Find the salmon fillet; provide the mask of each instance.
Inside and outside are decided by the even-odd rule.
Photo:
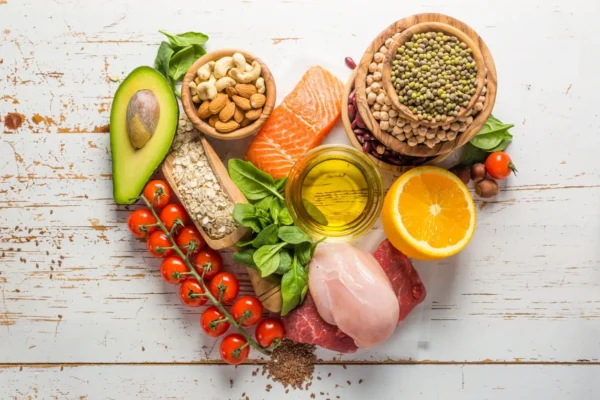
[[[323,67],[313,66],[305,73],[299,83],[280,105],[276,107],[269,118],[250,145],[246,156],[247,160],[276,179],[287,176],[294,163],[308,151],[320,144],[326,135],[330,132],[341,113],[341,104],[343,83]]]

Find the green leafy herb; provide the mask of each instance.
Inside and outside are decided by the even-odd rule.
[[[463,161],[463,165],[470,167],[475,164],[485,162],[488,155],[488,153],[476,147],[469,143],[465,147],[465,151]]]
[[[254,204],[257,209],[261,209],[267,211],[269,211],[270,205],[271,207],[271,201],[276,197],[272,196],[268,196],[263,198]]]
[[[234,262],[243,265],[253,268],[257,269],[257,266],[253,260],[253,256],[257,249],[252,248],[248,248],[243,250],[237,251],[232,256]]]
[[[295,246],[295,253],[298,258],[299,265],[308,265],[314,254],[317,245],[324,241],[325,237],[314,243],[304,242],[299,244]]]
[[[309,242],[311,241],[310,237],[299,228],[295,226],[282,226],[279,230],[278,235],[279,239],[285,242],[292,244],[299,244],[305,242]]]
[[[229,173],[232,180],[249,201],[257,201],[272,195],[283,200],[283,196],[279,192],[272,177],[264,172],[255,167],[252,163],[237,159],[230,159],[228,164],[229,168]]]
[[[283,225],[291,225],[293,224],[293,220],[290,215],[288,210],[285,206],[280,212],[278,216],[278,222]]]
[[[503,123],[492,115],[491,114],[482,128],[470,142],[473,146],[489,152],[498,147],[504,140],[508,140],[508,142],[512,139],[512,135],[507,131],[515,125],[513,124],[505,124]]]
[[[208,36],[202,33],[194,32],[188,32],[180,34],[170,34],[162,30],[158,31],[166,36],[167,36],[172,47],[177,48],[181,48],[193,45],[202,45],[206,43],[209,38]]]
[[[252,243],[253,247],[257,249],[267,245],[272,245],[278,242],[278,232],[279,228],[278,228],[277,224],[271,224],[262,230],[255,238]]]
[[[236,203],[232,215],[235,222],[242,226],[251,228],[255,233],[261,232],[261,227],[258,219],[256,216],[256,211],[255,207],[251,204],[243,203]]]
[[[279,214],[283,208],[284,207],[283,202],[283,201],[277,198],[273,197],[271,202],[270,205],[270,213],[272,220],[273,218],[274,223],[278,223],[278,220]]]
[[[251,239],[242,239],[237,242],[236,242],[235,246],[239,248],[247,247],[248,246],[252,245],[252,243],[254,240],[254,238],[249,238]]]
[[[328,221],[325,215],[313,204],[309,201],[305,199],[302,200],[305,209],[308,214],[318,223],[322,225],[326,226],[328,225]]]
[[[294,255],[290,270],[283,275],[281,283],[282,305],[281,315],[284,316],[296,307],[301,304],[308,290],[308,275],[304,268],[299,264],[296,256]]]
[[[283,249],[279,251],[280,258],[280,262],[275,274],[282,275],[289,271],[291,269],[292,263],[292,256],[291,256],[289,251],[284,249]]]
[[[163,41],[160,46],[155,59],[154,64],[155,68],[164,76],[173,88],[173,83],[169,73],[169,63],[171,58],[174,53],[172,48],[169,43]]]
[[[287,176],[283,178],[281,178],[279,179],[274,182],[275,184],[276,189],[280,192],[281,192],[284,190],[287,183],[288,178]]]
[[[169,74],[173,80],[177,81],[182,80],[189,69],[196,60],[205,53],[204,47],[197,45],[191,45],[181,49],[172,56],[169,63]]]
[[[286,244],[285,242],[277,244],[264,246],[257,250],[253,255],[253,259],[259,270],[262,278],[272,274],[276,271],[279,266],[280,260],[280,256],[279,252]]]

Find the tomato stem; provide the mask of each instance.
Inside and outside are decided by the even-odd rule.
[[[211,329],[216,330],[217,327],[219,323],[227,322],[227,318],[225,317],[223,318],[217,319],[210,322],[209,325]]]
[[[516,176],[518,171],[516,167],[512,162],[513,161],[509,162],[508,167]]]
[[[199,283],[204,290],[204,294],[210,301],[214,305],[220,310],[223,315],[239,332],[246,340],[248,342],[240,348],[250,345],[258,351],[267,356],[271,356],[272,350],[264,348],[257,343],[241,326],[222,305],[222,295],[220,290],[219,299],[216,299],[208,289],[203,279],[207,269],[204,269],[202,275],[199,275],[193,266],[187,255],[183,253],[181,249],[177,245],[173,236],[166,228],[158,216],[152,205],[142,194],[140,197],[150,210],[157,221],[158,226],[167,236],[172,245],[172,249],[181,257],[189,271],[189,274],[193,276]],[[175,223],[177,225],[177,219]]]

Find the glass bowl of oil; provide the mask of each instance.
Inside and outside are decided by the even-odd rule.
[[[293,167],[289,175],[286,187],[286,205],[295,224],[313,238],[318,239],[325,237],[330,241],[347,241],[359,237],[370,229],[379,217],[383,205],[384,193],[382,177],[377,166],[363,153],[352,147],[344,145],[322,145],[308,152]]]

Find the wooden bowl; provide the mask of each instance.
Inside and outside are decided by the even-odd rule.
[[[197,60],[189,69],[184,78],[181,91],[181,99],[184,110],[190,120],[196,129],[209,136],[223,140],[232,140],[241,139],[253,135],[259,130],[269,117],[274,108],[276,99],[276,87],[273,76],[267,66],[258,58],[245,51],[233,49],[221,49],[206,54]],[[188,84],[195,79],[197,71],[203,65],[211,61],[215,61],[223,57],[232,55],[235,53],[242,53],[248,62],[257,61],[261,66],[261,76],[265,79],[266,90],[265,94],[266,100],[262,113],[259,118],[249,125],[243,128],[238,129],[229,133],[221,133],[207,123],[200,119],[197,114],[197,106],[193,103],[191,90]]]
[[[366,125],[372,133],[376,137],[386,146],[402,154],[413,156],[434,156],[449,153],[467,143],[477,134],[489,117],[495,103],[497,87],[497,78],[495,65],[489,49],[484,42],[472,28],[460,21],[445,15],[433,13],[427,13],[410,16],[397,21],[389,26],[379,34],[366,50],[357,68],[357,73],[355,89],[357,97],[357,107]],[[392,135],[382,131],[373,116],[366,100],[366,78],[368,71],[368,66],[376,52],[383,46],[385,41],[397,33],[402,32],[411,26],[426,22],[441,22],[457,28],[469,36],[480,50],[483,56],[487,73],[487,91],[483,110],[479,113],[466,131],[458,135],[454,141],[440,143],[431,149],[424,145],[410,146],[405,142],[401,142]]]
[[[465,107],[461,108],[457,116],[448,118],[444,123],[445,125],[455,122],[474,106],[483,89],[485,78],[485,62],[481,51],[471,38],[460,30],[452,26],[445,23],[433,22],[427,22],[414,25],[404,30],[394,42],[384,61],[383,78],[383,87],[391,101],[394,108],[405,118],[414,122],[419,122],[420,125],[429,127],[439,125],[439,123],[432,123],[428,121],[420,121],[414,113],[406,106],[400,102],[395,88],[391,80],[392,65],[391,65],[398,48],[411,39],[414,34],[430,32],[442,32],[448,35],[456,37],[467,45],[472,51],[472,56],[478,68],[476,77],[477,85],[475,94],[471,98],[469,104]]]
[[[230,234],[220,239],[213,239],[205,232],[200,222],[193,218],[188,206],[183,199],[179,191],[172,172],[173,168],[174,153],[170,153],[162,164],[162,172],[169,185],[191,218],[199,232],[211,249],[217,250],[232,247],[248,232],[248,228],[240,226]],[[205,137],[201,135],[200,141],[203,148],[209,164],[220,184],[222,189],[229,197],[233,204],[240,203],[247,203],[247,200],[231,179],[225,166]]]
[[[357,139],[351,126],[351,123],[348,112],[348,99],[354,85],[357,73],[356,68],[352,73],[346,84],[343,92],[342,105],[342,111],[341,116],[343,125],[348,138],[353,146],[362,152],[362,145]],[[415,167],[416,166],[406,166],[390,164],[367,153],[368,158],[376,165],[383,170],[398,173],[403,173]],[[435,165],[440,163],[448,157],[451,153],[445,153],[434,158],[420,165]]]

